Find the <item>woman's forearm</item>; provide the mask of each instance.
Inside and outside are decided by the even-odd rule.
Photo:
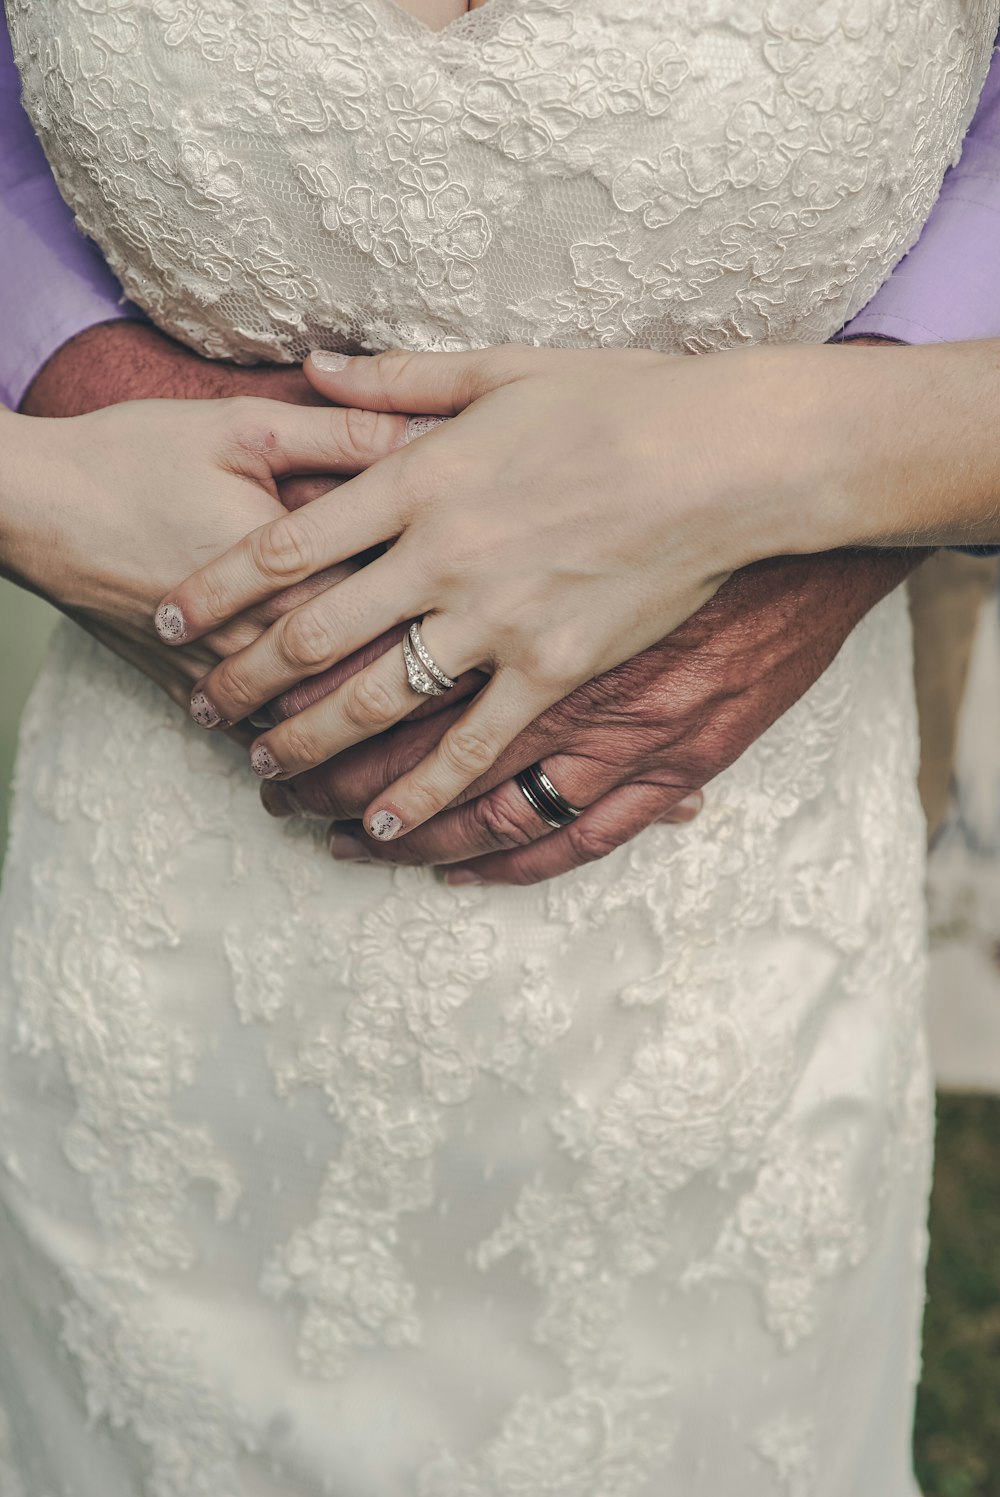
[[[832,347],[808,351],[797,445],[816,464],[817,513],[806,506],[792,524],[795,550],[817,549],[817,536],[825,549],[845,545],[941,546],[1000,545],[1000,338],[981,341],[886,349]]]
[[[31,514],[42,506],[47,471],[59,465],[57,458],[46,454],[42,425],[0,406],[0,452],[2,456],[0,467],[0,572],[20,585],[37,586],[37,580],[29,575],[27,552],[30,548]]]

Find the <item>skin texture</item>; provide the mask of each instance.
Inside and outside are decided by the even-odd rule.
[[[880,551],[781,559],[761,563],[734,576],[705,608],[668,638],[552,707],[526,730],[461,804],[400,839],[382,843],[364,835],[360,817],[377,790],[418,762],[441,732],[437,722],[407,722],[380,739],[367,742],[291,782],[264,787],[265,803],[276,816],[295,812],[334,818],[334,854],[349,860],[450,864],[447,881],[529,884],[551,878],[606,855],[655,821],[691,819],[698,806],[689,798],[730,765],[816,681],[858,621],[920,562],[923,553]],[[569,828],[547,833],[509,776],[538,759],[567,799],[590,808]]]
[[[47,598],[138,665],[164,579],[182,577],[199,556],[210,556],[276,515],[285,513],[277,494],[276,476],[333,467],[355,472],[361,460],[350,435],[357,423],[346,410],[240,397],[228,400],[128,402],[62,420],[35,418],[0,409],[0,444],[9,455],[7,482],[0,506],[0,560],[9,577]],[[253,640],[270,621],[264,612],[253,611],[215,633],[184,657],[187,669],[203,672],[217,657]],[[405,432],[406,419],[380,416],[362,424],[373,445],[366,462],[392,450]],[[285,598],[279,608],[303,602],[305,594]],[[144,667],[157,679],[155,660]],[[327,589],[331,577],[314,584]]]
[[[211,671],[198,690],[220,716],[237,721],[312,671],[323,670],[402,622],[419,617],[426,650],[450,676],[481,666],[489,681],[420,764],[381,790],[362,816],[368,833],[381,841],[408,834],[468,792],[520,732],[571,692],[666,637],[705,603],[732,572],[763,557],[831,548],[860,514],[869,519],[867,458],[878,459],[884,435],[868,445],[841,442],[827,415],[848,367],[884,385],[885,354],[810,347],[763,348],[688,359],[640,350],[573,351],[512,346],[463,354],[389,353],[366,359],[317,354],[306,363],[309,376],[336,401],[368,409],[454,415],[354,480],[349,489],[270,523],[167,594],[190,639],[361,548],[380,541],[395,542],[369,570],[303,605]],[[402,721],[421,699],[394,652],[257,741],[250,765],[267,779],[293,777]],[[836,416],[864,436],[862,400],[845,399]],[[891,486],[894,471],[886,464],[879,476]]]
[[[655,820],[690,819],[698,803],[675,809],[731,762],[810,687],[860,618],[922,559],[922,553],[865,552],[765,564],[725,585],[706,613],[682,626],[671,638],[555,706],[525,732],[463,805],[395,844],[377,844],[359,832],[358,818],[377,790],[421,760],[455,712],[454,698],[431,700],[406,722],[290,783],[264,785],[261,795],[272,814],[300,813],[332,819],[334,836],[355,834],[349,856],[455,865],[451,877],[526,884],[552,878],[613,849]],[[143,324],[117,323],[89,330],[58,352],[36,379],[23,408],[38,415],[69,415],[119,401],[169,395],[178,399],[250,394],[310,404],[321,399],[297,370],[243,369],[207,362]],[[197,646],[167,648],[145,631],[136,637],[90,620],[90,631],[186,705],[192,684],[204,675],[205,658]],[[549,833],[507,777],[540,757],[568,798],[594,797],[593,809],[566,832]],[[271,704],[278,718],[293,713],[388,646],[383,639],[327,674],[314,677]],[[327,486],[322,478],[280,485],[282,502],[293,504]],[[600,687],[601,718],[593,719],[594,696]]]
[[[323,669],[404,621],[418,616],[427,649],[451,677],[481,665],[491,679],[423,765],[387,789],[365,820],[373,836],[404,834],[442,810],[484,773],[519,732],[566,695],[666,636],[703,605],[736,566],[786,549],[775,523],[790,505],[772,442],[760,439],[761,420],[787,393],[770,371],[776,355],[718,355],[692,360],[641,350],[567,351],[509,347],[467,355],[387,355],[358,359],[327,379],[318,357],[306,365],[311,378],[344,393],[343,403],[399,411],[408,393],[427,414],[460,413],[354,480],[348,505],[336,494],[267,526],[170,592],[165,602],[181,611],[190,638],[366,546],[400,537],[370,569],[291,613],[243,652],[218,665],[198,687],[223,719],[237,721],[313,670]],[[300,773],[406,717],[419,701],[396,657],[386,657],[256,744],[251,765],[267,778]],[[724,460],[717,456],[717,422],[728,433]]]
[[[152,399],[205,400],[248,396],[319,408],[328,404],[298,369],[266,367],[245,368],[208,361],[143,323],[119,321],[87,329],[61,348],[40,371],[22,403],[23,414],[41,417],[69,417],[93,412],[118,403]],[[157,683],[180,706],[187,710],[193,686],[236,640],[224,630],[195,646],[167,649],[150,629],[147,613],[140,625],[90,611],[75,610],[48,589],[46,595],[105,645]],[[277,494],[285,508],[294,510],[343,481],[335,474],[288,478],[278,484]],[[273,606],[244,618],[244,639],[252,638],[269,622],[307,595],[290,590]],[[359,561],[353,561],[329,572],[323,587],[356,571]],[[371,460],[370,448],[357,447],[357,467]],[[360,422],[356,433],[361,444],[368,432]]]

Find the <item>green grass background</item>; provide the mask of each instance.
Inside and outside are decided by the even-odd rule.
[[[918,1409],[917,1466],[925,1497],[1000,1497],[1000,1099],[947,1096],[939,1098],[938,1148],[931,1222],[931,1251],[923,1378]],[[0,837],[6,846],[7,789],[15,750],[18,717],[42,657],[54,617],[46,605],[0,581],[0,639],[4,640],[0,676],[0,700],[5,704],[0,732]],[[845,1493],[842,1497],[882,1497],[877,1493]]]

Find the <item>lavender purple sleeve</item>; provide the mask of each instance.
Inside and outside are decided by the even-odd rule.
[[[121,290],[95,246],[76,230],[71,213],[62,201],[34,132],[20,105],[20,83],[0,5],[0,249],[4,272],[0,280],[0,398],[16,407],[39,368],[69,337],[95,323],[142,314],[122,300]],[[845,336],[879,335],[914,344],[1000,335],[1000,52],[995,57],[959,163],[946,175],[940,198],[918,242],[863,311],[844,330]]]
[[[1000,336],[1000,50],[994,56],[974,120],[965,141],[961,159],[946,175],[938,201],[917,243],[859,315],[843,330],[846,336],[882,336],[914,345]]]
[[[945,176],[940,197],[917,243],[860,314],[843,330],[842,337],[879,336],[914,345],[1000,336],[1000,49],[995,54],[974,119],[966,138],[960,160]],[[960,549],[979,555],[999,554],[1000,548],[970,547]]]
[[[35,375],[58,348],[88,326],[123,318],[143,315],[123,299],[122,290],[95,246],[77,230],[72,213],[61,198],[46,159],[20,103],[20,80],[14,62],[6,23],[0,3],[0,268],[0,401],[16,410]]]

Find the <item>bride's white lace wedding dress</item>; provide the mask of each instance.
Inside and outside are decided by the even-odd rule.
[[[906,1497],[922,1291],[931,1109],[922,1026],[922,865],[905,604],[897,594],[872,613],[809,695],[709,790],[705,815],[686,830],[653,829],[604,863],[540,888],[450,891],[427,872],[335,867],[311,830],[268,821],[241,752],[185,723],[154,687],[64,625],[26,713],[0,925],[0,1493],[19,1497]],[[7,0],[27,100],[64,192],[135,298],[167,330],[215,357],[294,358],[311,346],[453,348],[513,339],[702,350],[766,339],[824,340],[865,300],[916,236],[971,116],[997,24],[996,0],[495,0],[434,35],[388,0]]]

